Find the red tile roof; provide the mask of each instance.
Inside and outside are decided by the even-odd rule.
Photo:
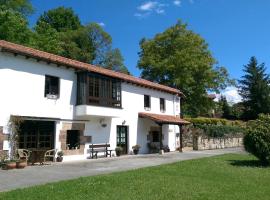
[[[158,90],[174,94],[183,95],[183,94],[180,90],[159,84],[143,79],[110,70],[100,67],[85,63],[70,59],[53,54],[38,50],[6,41],[0,40],[0,51],[4,51],[22,55],[44,61],[54,63],[58,65],[61,65],[73,68],[79,70],[86,70],[92,72],[93,72],[114,78],[120,79],[129,83],[136,84],[145,87],[147,87]]]
[[[183,125],[189,124],[191,123],[187,121],[178,117],[171,115],[167,115],[157,114],[141,112],[139,113],[139,117],[143,118],[147,118],[154,121],[158,123],[164,124],[168,124]]]

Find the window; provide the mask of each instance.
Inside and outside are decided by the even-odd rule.
[[[144,95],[144,108],[149,110],[151,107],[151,97],[148,95]]]
[[[161,112],[165,112],[166,110],[166,103],[164,98],[160,98],[160,110]]]
[[[19,148],[24,149],[34,149],[38,148],[47,149],[53,149],[54,147],[54,141],[55,123],[51,121],[37,121],[25,120],[20,124],[18,136],[18,144]]]
[[[79,149],[80,147],[80,131],[78,130],[68,130],[67,133],[67,146],[69,150],[75,149]]]
[[[89,74],[88,76],[89,86],[88,97],[89,97],[87,101],[90,105],[97,105],[109,107],[121,107],[121,83],[119,80],[99,75],[93,74]]]
[[[59,78],[57,77],[46,75],[45,78],[45,97],[50,98],[58,98],[59,96]]]

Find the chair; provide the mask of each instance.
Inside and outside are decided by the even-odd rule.
[[[53,162],[55,162],[55,157],[57,150],[58,149],[51,149],[53,150],[49,150],[44,153],[44,163],[46,163],[46,161],[48,158],[52,158]]]
[[[26,149],[17,149],[17,154],[20,160],[24,160],[28,161],[31,154],[31,151],[30,151]]]

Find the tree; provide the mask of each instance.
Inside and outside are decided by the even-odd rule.
[[[0,4],[2,8],[2,9],[9,10],[13,10],[13,11],[21,13],[24,16],[26,16],[33,13],[33,9],[34,10],[30,1],[28,0],[0,0]]]
[[[246,65],[244,65],[244,70],[245,74],[239,81],[239,92],[242,97],[243,101],[243,104],[245,108],[244,111],[244,115],[243,113],[245,119],[256,119],[260,113],[270,113],[270,89],[269,85],[270,81],[269,77],[270,76],[265,73],[266,69],[264,63],[258,65],[258,61],[255,57],[251,57],[249,63]]]
[[[38,18],[37,25],[38,25],[43,22],[47,23],[48,24],[59,32],[64,32],[72,30],[76,30],[80,28],[82,26],[79,18],[74,12],[72,8],[58,7],[58,8],[47,11]]]
[[[34,33],[33,33],[29,43],[29,46],[44,51],[55,54],[57,54],[61,55],[61,52],[63,52],[62,43],[61,44],[60,34],[48,24],[46,22],[42,22],[34,28]]]
[[[28,45],[32,32],[31,31],[28,27],[28,23],[26,19],[19,13],[11,10],[0,9],[0,39],[20,44]]]
[[[101,66],[105,67],[104,68],[119,72],[127,74],[130,74],[128,70],[124,64],[123,65],[124,60],[119,49],[113,49],[107,52],[106,53],[104,61],[101,64]]]
[[[243,118],[244,109],[243,102],[238,102],[240,103],[233,104],[231,109],[232,111],[232,119],[237,120],[239,120]]]
[[[226,97],[222,95],[221,96],[221,97],[219,101],[221,107],[222,113],[222,118],[229,119],[231,119],[232,115],[231,117],[232,110],[230,106],[227,101]]]
[[[138,68],[142,70],[141,76],[146,79],[180,89],[187,97],[184,102],[183,109],[184,113],[193,116],[200,115],[208,112],[213,105],[212,100],[208,98],[207,93],[209,91],[214,91],[219,92],[220,89],[224,89],[231,81],[229,80],[227,70],[223,67],[214,67],[216,62],[208,48],[208,46],[204,39],[197,34],[187,29],[187,25],[178,21],[177,24],[169,28],[162,33],[158,34],[152,39],[141,39],[140,46],[141,50],[139,54]]]
[[[60,7],[55,9],[47,11],[42,15],[39,18],[35,29],[39,31],[37,35],[37,39],[41,38],[41,41],[33,42],[39,47],[43,50],[46,50],[52,53],[55,53],[62,56],[73,59],[88,63],[96,64],[101,66],[107,68],[125,73],[129,73],[127,69],[124,65],[122,56],[119,49],[112,49],[112,39],[110,35],[99,25],[95,23],[90,23],[85,26],[81,25],[80,19],[78,17],[71,8]],[[56,41],[56,47],[52,46],[53,42],[51,41]],[[49,42],[44,46],[44,48],[42,44],[47,41]],[[57,34],[50,29],[53,29],[60,34]],[[59,39],[58,43],[56,38]],[[61,47],[59,49],[59,43]]]
[[[84,27],[81,28],[77,30],[72,30],[65,32],[61,32],[61,37],[62,47],[63,51],[58,54],[60,55],[69,58],[77,60],[82,62],[91,63],[93,62],[95,54],[95,50],[93,42],[89,36],[88,30]]]

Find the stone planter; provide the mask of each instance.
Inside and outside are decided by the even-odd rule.
[[[133,151],[134,155],[137,155],[139,151],[139,149],[134,149]]]
[[[26,167],[27,166],[27,162],[25,161],[17,161],[16,164],[16,168],[18,169],[22,169]]]
[[[56,160],[58,162],[62,162],[63,161],[63,157],[57,157]]]
[[[5,170],[9,170],[17,168],[16,167],[16,162],[15,161],[13,162],[4,163],[2,166],[2,169]]]
[[[118,158],[121,154],[121,151],[116,151],[116,155]]]

